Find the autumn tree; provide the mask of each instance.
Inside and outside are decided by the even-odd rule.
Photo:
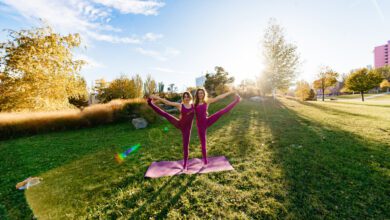
[[[0,70],[1,74],[0,87],[0,111],[27,111],[54,110],[67,108],[71,106],[68,101],[69,97],[76,97],[87,96],[87,91],[85,82],[79,73],[85,61],[73,59],[72,49],[77,48],[80,44],[80,36],[77,34],[71,34],[64,36],[54,32],[50,27],[43,27],[19,31],[9,30],[9,40],[0,44]]]
[[[382,66],[384,67],[376,68],[374,71],[378,72],[376,73],[380,75],[382,75],[380,76],[384,79],[387,79],[389,82],[390,78],[390,66]]]
[[[320,71],[317,76],[317,78],[313,83],[313,87],[316,89],[320,89],[322,93],[322,101],[324,101],[325,97],[325,90],[330,87],[336,84],[338,75],[338,73],[334,71],[329,67],[321,67]]]
[[[382,80],[382,76],[376,71],[371,70],[370,72],[367,68],[361,68],[350,74],[347,79],[345,84],[346,88],[352,91],[360,92],[363,103],[364,101],[364,92],[366,92],[371,89],[379,85],[379,84]]]
[[[234,77],[229,76],[229,73],[225,71],[223,67],[216,66],[215,69],[215,73],[207,73],[205,77],[206,77],[206,79],[204,85],[205,89],[206,89],[210,96],[216,96],[226,92],[230,90],[228,85],[234,82]]]
[[[114,99],[121,99],[142,98],[142,79],[139,75],[133,76],[135,77],[130,78],[125,75],[122,75],[118,78],[113,80],[112,82],[108,83],[103,79],[96,81],[95,89],[97,93],[97,97],[101,102],[105,103],[110,101]]]
[[[299,55],[297,51],[297,47],[293,44],[286,41],[283,27],[276,23],[276,19],[270,19],[268,26],[265,31],[262,42],[263,53],[264,59],[264,69],[262,73],[259,78],[259,85],[262,89],[262,93],[271,92],[271,90],[274,97],[276,90],[287,90],[290,85],[291,85],[297,74],[297,70],[299,65]]]
[[[388,93],[390,89],[390,82],[386,79],[384,79],[380,84],[380,88],[384,90],[384,89],[388,89],[387,90]]]
[[[302,101],[308,100],[308,99],[310,96],[310,91],[311,89],[309,83],[303,80],[299,81],[296,84],[295,96],[299,98]]]

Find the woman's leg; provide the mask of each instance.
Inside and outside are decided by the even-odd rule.
[[[208,163],[207,158],[207,148],[206,144],[207,138],[206,136],[207,132],[207,128],[206,124],[201,124],[197,126],[198,130],[198,135],[200,139],[201,145],[202,155],[204,164],[206,164]]]
[[[177,128],[180,129],[179,120],[175,117],[169,114],[158,107],[153,103],[152,104],[150,97],[147,101],[149,106],[157,113],[165,118],[172,124]]]
[[[207,118],[207,127],[208,127],[215,123],[220,117],[226,113],[227,113],[240,102],[240,97],[238,96],[236,96],[235,100],[224,108],[215,113]]]
[[[183,169],[187,169],[189,154],[189,148],[190,138],[191,134],[192,124],[191,125],[189,128],[186,128],[182,129],[183,148],[183,161],[184,159],[183,165]]]

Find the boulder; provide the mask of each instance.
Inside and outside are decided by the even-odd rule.
[[[132,119],[132,123],[136,129],[145,128],[147,127],[148,123],[144,118],[138,117],[140,118],[136,118]]]

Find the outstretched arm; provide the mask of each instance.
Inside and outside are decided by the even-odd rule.
[[[181,107],[181,104],[176,102],[172,102],[165,99],[161,98],[158,96],[154,95],[150,95],[150,98],[158,100],[164,103],[164,104],[179,108]]]
[[[225,93],[218,96],[214,98],[210,98],[208,99],[208,103],[210,104],[214,102],[218,101],[225,98],[230,95],[236,93],[232,91],[229,92]]]

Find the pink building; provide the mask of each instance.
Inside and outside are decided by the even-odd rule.
[[[374,60],[375,58],[374,64],[375,68],[384,67],[382,66],[389,65],[389,51],[388,53],[390,46],[390,39],[386,44],[379,46],[375,47],[374,52]]]

